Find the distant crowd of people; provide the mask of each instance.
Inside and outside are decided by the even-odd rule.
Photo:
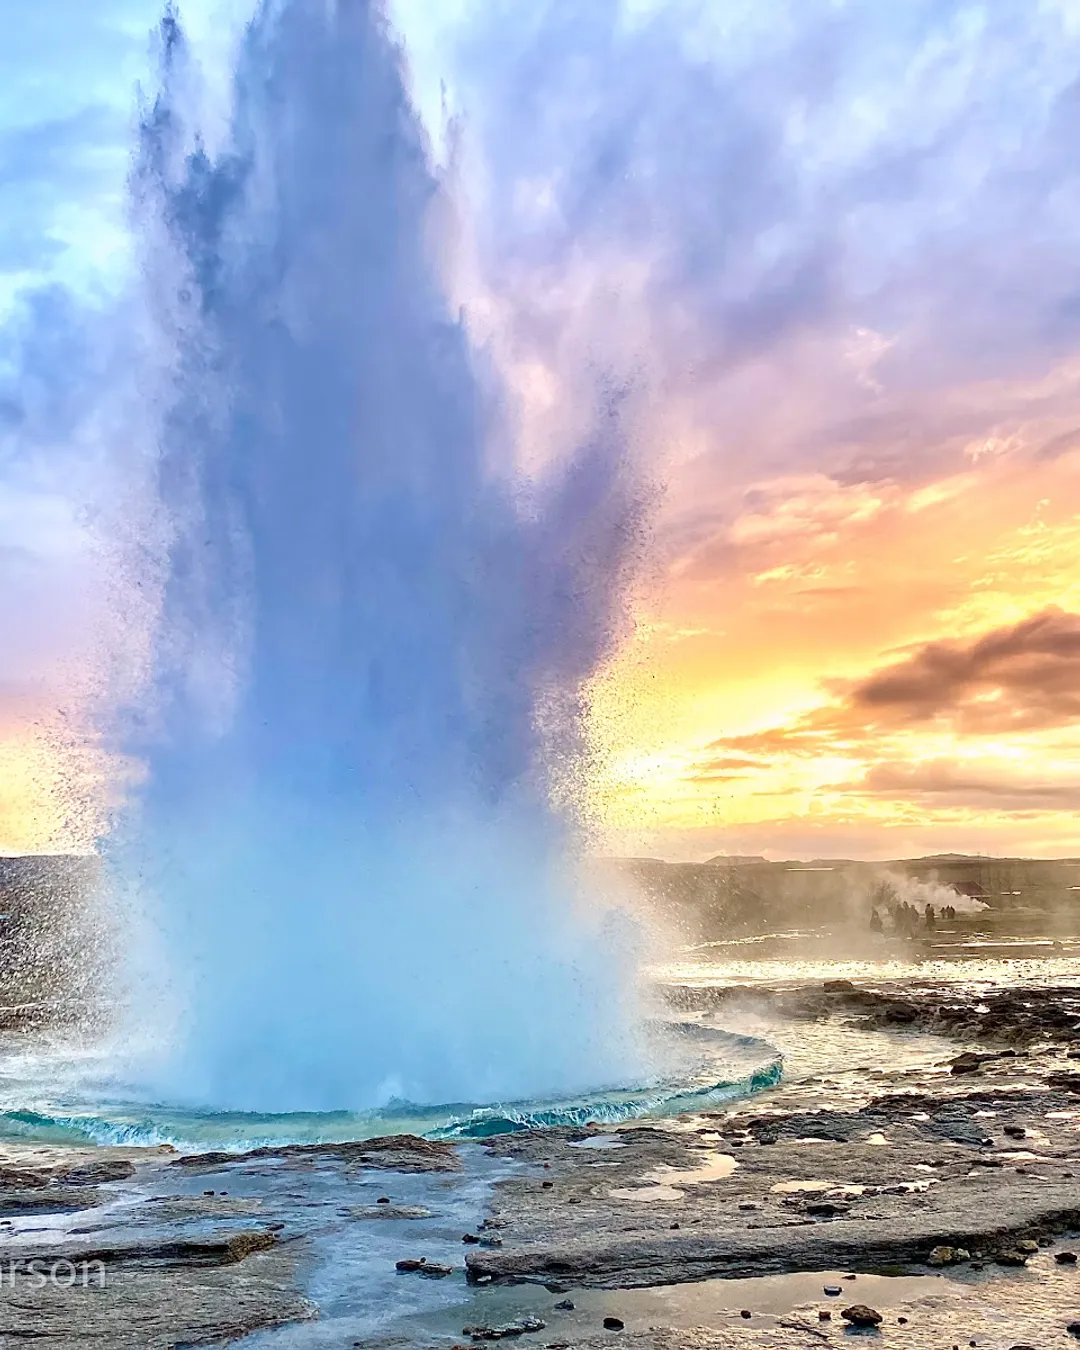
[[[957,916],[957,911],[954,905],[946,905],[937,910],[929,902],[921,912],[916,906],[902,900],[894,900],[887,905],[886,910],[891,923],[891,930],[895,935],[912,936],[920,931],[931,932],[935,931],[938,920],[954,920]],[[885,929],[884,920],[876,907],[872,909],[869,926],[872,932],[882,933]]]

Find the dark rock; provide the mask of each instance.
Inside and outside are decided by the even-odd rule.
[[[749,1320],[752,1316],[751,1310],[743,1309],[740,1313],[741,1318]]]
[[[462,1238],[462,1242],[466,1244],[473,1245],[479,1244],[481,1240],[477,1235],[470,1233],[465,1233]]]
[[[838,1297],[844,1292],[842,1286],[836,1285],[828,1285],[824,1287],[824,1292],[827,1296],[834,1297]]]
[[[841,1311],[841,1316],[853,1326],[861,1328],[877,1327],[883,1320],[882,1314],[866,1305],[853,1305]]]
[[[541,1319],[532,1317],[524,1317],[514,1322],[499,1326],[476,1325],[463,1328],[463,1333],[475,1341],[492,1341],[510,1337],[516,1337],[531,1332],[543,1330],[547,1324]]]
[[[565,1299],[554,1304],[554,1308],[559,1311],[571,1311],[575,1309],[575,1305],[573,1301],[569,1299]]]
[[[366,1207],[351,1207],[342,1212],[355,1219],[370,1220],[419,1220],[431,1217],[431,1211],[423,1206],[376,1205]]]
[[[69,1186],[98,1185],[127,1179],[135,1174],[135,1165],[127,1159],[104,1159],[87,1163],[70,1169],[58,1175],[56,1179],[59,1184]]]
[[[421,1265],[418,1273],[423,1277],[434,1279],[442,1279],[453,1273],[453,1267],[438,1263],[425,1261]]]
[[[412,1173],[460,1171],[462,1165],[455,1146],[445,1141],[430,1140],[411,1135],[381,1136],[362,1141],[264,1146],[240,1154],[218,1151],[182,1156],[168,1165],[192,1171],[201,1171],[266,1159],[284,1159],[331,1158],[360,1167]]]
[[[1067,1333],[1072,1335],[1075,1337],[1080,1337],[1080,1321],[1073,1321],[1067,1325],[1066,1329]]]
[[[856,987],[852,981],[845,979],[829,979],[824,981],[822,987],[824,992],[829,993],[839,993],[844,994],[857,992]]]
[[[1054,1258],[1057,1263],[1063,1265],[1073,1265],[1077,1264],[1078,1258],[1076,1253],[1067,1250],[1056,1253]]]
[[[603,1320],[603,1327],[608,1330],[619,1331],[623,1330],[625,1325],[622,1319],[614,1316],[606,1316]]]
[[[390,1197],[382,1196],[377,1199],[376,1203],[380,1205],[390,1205]]]
[[[399,1272],[406,1273],[413,1273],[419,1271],[426,1262],[426,1258],[420,1258],[416,1259],[408,1258],[399,1260],[395,1264],[396,1268]]]
[[[1003,1127],[1003,1133],[1010,1138],[1021,1139],[1026,1137],[1027,1132],[1025,1126],[1014,1124],[1008,1124]]]

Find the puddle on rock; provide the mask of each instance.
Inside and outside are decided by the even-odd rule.
[[[642,1174],[639,1186],[616,1188],[608,1191],[609,1197],[622,1200],[680,1201],[685,1198],[684,1192],[680,1187],[714,1182],[730,1177],[739,1163],[731,1154],[707,1154],[700,1166],[687,1170],[666,1166],[662,1166]]]
[[[892,1277],[824,1271],[738,1279],[716,1279],[684,1284],[611,1291],[574,1288],[568,1296],[533,1285],[495,1286],[473,1291],[467,1307],[451,1309],[394,1328],[407,1345],[429,1345],[446,1337],[459,1336],[466,1325],[502,1326],[525,1317],[541,1318],[546,1325],[542,1341],[563,1344],[598,1333],[605,1316],[616,1316],[624,1322],[627,1334],[648,1332],[652,1328],[747,1327],[742,1310],[751,1312],[750,1326],[775,1330],[778,1320],[799,1312],[817,1327],[817,1310],[828,1308],[836,1319],[836,1300],[824,1295],[825,1285],[841,1285],[849,1302],[866,1302],[887,1312],[924,1297],[951,1293],[955,1281],[948,1275]],[[554,1306],[568,1297],[574,1307],[561,1309]]]

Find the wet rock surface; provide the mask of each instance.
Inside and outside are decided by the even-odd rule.
[[[0,1152],[0,1344],[32,1343],[64,1350],[173,1350],[177,1346],[224,1345],[265,1328],[315,1319],[320,1309],[303,1291],[301,1268],[312,1260],[312,1245],[331,1222],[342,1230],[395,1232],[432,1219],[431,1209],[378,1194],[396,1174],[402,1179],[460,1172],[461,1162],[452,1146],[399,1136],[356,1143],[278,1148],[177,1157],[174,1149],[68,1149],[6,1144]],[[461,1272],[461,1267],[425,1260],[418,1273],[435,1281]],[[367,1203],[341,1204],[350,1197]]]
[[[894,1029],[899,1027],[918,1029],[963,1040],[999,1042],[1002,1046],[1026,1047],[1039,1040],[1066,1047],[1080,1043],[1080,988],[1070,985],[1043,987],[1006,987],[982,991],[977,998],[959,995],[955,987],[913,983],[901,992],[857,985],[847,980],[826,980],[820,985],[791,989],[747,989],[671,985],[665,992],[672,1007],[682,1011],[715,1012],[733,1004],[752,1001],[783,1019],[814,1020],[830,1017],[851,1017],[867,1028]],[[963,1053],[964,1071],[978,1071],[978,1063],[968,1068],[975,1059],[993,1059],[973,1051]]]
[[[171,1165],[189,1172],[213,1171],[225,1165],[258,1161],[287,1159],[296,1162],[336,1161],[364,1169],[378,1168],[401,1172],[450,1172],[460,1170],[462,1165],[457,1152],[452,1144],[409,1135],[395,1135],[354,1142],[319,1143],[261,1147],[241,1153],[213,1152],[185,1155],[174,1160]]]
[[[974,1343],[989,1350],[1066,1342],[1080,1312],[1080,1100],[1068,1062],[1072,1004],[1058,1018],[1046,999],[1013,991],[977,1049],[943,1038],[937,1063],[850,1073],[838,1092],[817,1080],[794,1081],[722,1110],[669,1121],[524,1132],[461,1145],[403,1137],[179,1156],[171,1149],[70,1149],[9,1145],[0,1152],[0,1342],[142,1350],[229,1343],[276,1326],[280,1346],[437,1347],[506,1339],[519,1345],[706,1350],[743,1346],[849,1345],[860,1335],[925,1350]],[[898,1002],[845,985],[782,993],[814,1018],[894,1028],[917,1022],[958,1025],[981,1014],[908,997]],[[399,1310],[377,1333],[355,1311],[372,1306]],[[34,1275],[57,1266],[76,1275],[69,1289]]]

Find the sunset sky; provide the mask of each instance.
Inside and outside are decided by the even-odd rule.
[[[594,690],[607,848],[689,859],[727,852],[884,858],[939,851],[1080,855],[1080,1],[715,0],[704,5],[575,0],[402,1],[393,9],[410,51],[416,93],[457,204],[459,245],[447,268],[473,332],[506,381],[526,464],[588,433],[587,382],[620,390],[652,508],[623,647]],[[85,846],[94,812],[82,804],[94,763],[66,719],[101,627],[85,493],[109,434],[94,398],[102,380],[100,325],[115,322],[132,260],[123,211],[135,84],[147,71],[151,0],[8,0],[0,65],[0,851]],[[185,6],[213,85],[243,3]],[[443,102],[458,124],[444,135]]]

